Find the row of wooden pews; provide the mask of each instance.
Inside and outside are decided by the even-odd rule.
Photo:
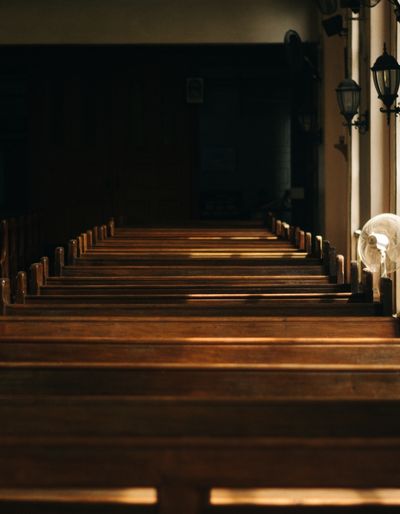
[[[8,279],[1,281],[0,372],[0,512],[154,512],[165,513],[336,512],[393,512],[400,507],[399,356],[398,322],[389,313],[390,283],[384,280],[382,302],[373,300],[371,277],[366,273],[360,285],[357,266],[351,265],[352,283],[344,282],[344,261],[328,243],[272,219],[270,231],[262,227],[116,228],[113,222],[88,231],[69,243],[66,263],[63,248],[56,249],[54,267],[46,257],[32,265],[29,279],[20,271],[13,304]]]

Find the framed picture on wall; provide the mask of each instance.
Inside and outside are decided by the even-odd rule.
[[[204,99],[204,79],[196,77],[191,77],[186,79],[186,99],[187,103],[199,104],[203,103]]]

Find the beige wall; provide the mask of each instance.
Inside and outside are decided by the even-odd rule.
[[[383,104],[379,99],[372,81],[372,75],[370,72],[371,89],[370,110],[371,125],[370,132],[370,166],[371,188],[370,193],[371,217],[384,212],[389,212],[391,209],[391,184],[394,171],[392,168],[391,139],[390,126],[387,125],[386,116],[379,111]],[[370,65],[373,65],[377,57],[382,54],[384,41],[387,43],[389,53],[392,53],[391,44],[391,37],[390,33],[392,12],[392,6],[386,2],[382,2],[371,11]],[[393,126],[394,119],[392,115],[391,125]]]
[[[289,28],[298,31],[303,40],[316,39],[318,22],[313,1],[309,0],[8,0],[0,3],[0,44],[18,44],[41,43],[45,44],[70,43],[243,43],[282,42],[285,33]]]

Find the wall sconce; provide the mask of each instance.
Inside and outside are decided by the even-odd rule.
[[[389,0],[389,1],[394,7],[394,11],[396,18],[397,22],[400,22],[400,5],[399,0]]]
[[[353,126],[359,129],[361,134],[365,134],[368,130],[369,126],[368,111],[363,116],[364,120],[360,118],[354,122],[352,121],[354,117],[358,112],[360,101],[361,88],[354,80],[347,78],[340,83],[336,89],[338,105],[339,105],[340,112],[347,122],[343,124],[348,127],[351,133],[351,127]]]
[[[387,53],[386,44],[384,44],[384,51],[382,55],[378,57],[375,63],[371,68],[374,83],[379,99],[384,103],[385,108],[381,107],[379,111],[386,113],[388,126],[390,123],[390,114],[394,113],[396,117],[400,112],[400,107],[396,106],[392,108],[392,104],[396,101],[398,91],[400,83],[400,66],[395,58]]]

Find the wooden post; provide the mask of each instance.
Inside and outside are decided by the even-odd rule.
[[[103,239],[103,231],[101,226],[97,226],[96,229],[97,227],[97,241],[102,241]]]
[[[322,247],[323,255],[323,263],[324,269],[326,274],[329,274],[330,262],[330,244],[328,240],[324,240],[323,243],[323,249]]]
[[[47,282],[49,275],[49,260],[47,256],[43,256],[40,260],[41,265],[42,263],[43,277],[43,284],[45,285]]]
[[[27,290],[27,277],[26,272],[22,271],[19,271],[17,275],[16,284],[16,293],[15,302],[18,304],[25,304],[26,300]]]
[[[108,236],[110,237],[114,237],[115,235],[115,222],[114,218],[110,218],[110,219],[108,222]]]
[[[281,237],[282,233],[282,221],[280,220],[276,220],[276,235],[277,237]]]
[[[79,258],[82,254],[83,256],[83,240],[82,235],[78,235],[76,239],[77,241],[77,255]]]
[[[295,239],[294,241],[297,248],[299,248],[300,236],[300,229],[301,228],[297,227],[295,229]]]
[[[107,224],[106,226],[105,224],[101,226],[103,240],[107,239],[108,235],[107,228]]]
[[[345,271],[345,263],[344,256],[340,254],[336,256],[336,283],[339,284],[344,284],[345,282],[345,275],[344,277]]]
[[[69,241],[68,250],[68,257],[67,261],[69,265],[74,265],[77,259],[78,255],[78,243],[76,239],[73,239]]]
[[[393,293],[392,280],[387,277],[381,277],[380,282],[380,301],[382,308],[382,315],[387,316],[392,316],[393,312]]]
[[[323,257],[323,240],[321,235],[317,235],[315,238],[314,243],[314,253],[315,257],[322,261]]]
[[[33,263],[30,267],[30,293],[33,295],[40,295],[40,289],[43,284],[43,268],[41,263]]]
[[[359,274],[358,265],[357,261],[351,261],[350,266],[350,275],[351,293],[354,294],[358,294],[359,292]]]
[[[7,307],[11,302],[11,297],[10,282],[8,278],[0,278],[0,310],[2,315],[6,315],[7,313]]]
[[[9,278],[9,249],[8,228],[8,224],[7,220],[2,220],[0,224],[1,231],[0,250],[0,278]]]
[[[63,247],[57,247],[55,250],[55,270],[54,268],[55,276],[59,277],[63,275],[63,270],[65,263],[65,252]]]
[[[87,248],[90,249],[93,247],[93,232],[92,230],[88,230],[86,231],[87,239]]]
[[[299,250],[304,251],[305,251],[305,232],[302,230],[300,230],[299,233],[299,241],[298,246]]]
[[[81,235],[82,245],[82,253],[86,253],[87,251],[87,235],[86,233],[82,233]]]
[[[94,226],[92,231],[92,235],[93,245],[94,246],[97,244],[98,240],[98,227],[96,226]]]
[[[365,302],[371,303],[374,301],[373,286],[373,275],[371,271],[367,270],[363,270],[363,289],[365,300]]]
[[[178,485],[167,485],[160,487],[158,496],[159,507],[158,514],[202,514],[207,508],[209,501],[209,493],[205,490],[185,485],[180,486]]]
[[[289,238],[289,224],[285,222],[282,222],[281,235],[282,238],[286,240],[290,239]]]
[[[337,255],[336,248],[331,246],[330,245],[329,252],[329,273],[330,281],[334,283],[336,282],[337,274],[337,263],[336,259]]]
[[[306,232],[305,237],[305,249],[308,256],[312,256],[313,251],[312,246],[312,235],[310,232]]]

